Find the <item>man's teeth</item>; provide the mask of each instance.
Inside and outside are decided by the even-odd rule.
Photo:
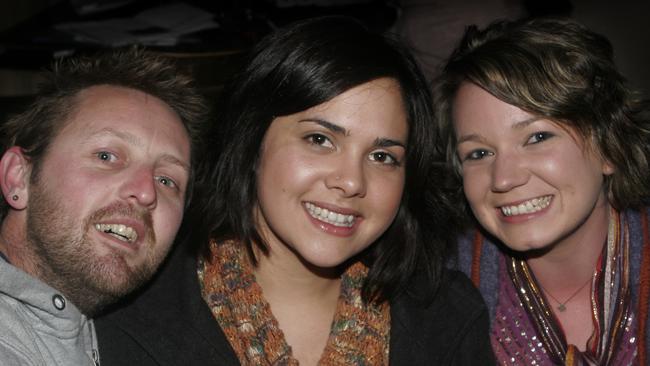
[[[545,196],[540,198],[536,198],[523,202],[518,205],[508,206],[503,206],[500,208],[504,216],[510,216],[526,214],[537,212],[547,207],[551,203],[552,196]]]
[[[349,227],[353,226],[355,217],[354,215],[346,215],[339,213],[323,208],[317,206],[308,202],[304,204],[310,215],[316,219],[337,226],[345,227]]]
[[[119,239],[127,242],[132,243],[136,241],[138,236],[136,231],[131,227],[121,224],[101,224],[97,223],[99,224],[95,224],[95,228],[99,231],[110,234],[115,237]]]

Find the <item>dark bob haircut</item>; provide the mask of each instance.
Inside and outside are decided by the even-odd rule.
[[[250,53],[244,68],[223,92],[227,99],[217,126],[220,144],[211,153],[218,155],[206,160],[203,201],[200,217],[206,221],[207,235],[218,242],[231,239],[246,245],[250,256],[256,244],[265,254],[268,250],[256,228],[253,214],[257,199],[256,169],[263,139],[268,128],[276,117],[294,114],[323,103],[356,86],[384,77],[392,78],[399,84],[407,115],[408,131],[405,165],[405,187],[399,212],[389,229],[360,256],[371,268],[363,290],[365,301],[389,299],[404,288],[405,282],[417,271],[427,276],[427,281],[434,289],[441,273],[442,253],[448,245],[434,229],[442,227],[436,220],[446,220],[447,215],[430,211],[429,207],[440,207],[426,202],[442,195],[429,195],[426,191],[431,186],[434,133],[432,99],[429,87],[414,59],[403,46],[385,36],[371,32],[354,19],[336,16],[304,20],[287,26],[266,37]],[[216,167],[207,161],[217,159]]]
[[[649,195],[650,185],[650,122],[647,102],[643,101],[627,87],[626,82],[615,66],[612,46],[606,38],[569,19],[557,18],[539,18],[512,22],[497,22],[480,31],[474,26],[468,28],[459,46],[453,53],[436,83],[435,97],[440,141],[446,146],[446,160],[453,164],[456,172],[460,173],[452,116],[452,105],[459,86],[464,82],[474,83],[499,99],[534,115],[549,119],[575,132],[584,139],[586,147],[601,155],[615,166],[615,173],[604,178],[605,189],[610,203],[618,209],[643,205]],[[462,199],[462,193],[457,193],[456,200]]]

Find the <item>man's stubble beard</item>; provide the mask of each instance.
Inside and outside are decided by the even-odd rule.
[[[97,246],[102,244],[94,243],[88,236],[94,222],[99,218],[116,211],[113,207],[100,210],[78,222],[68,216],[64,206],[45,186],[37,181],[31,183],[30,197],[27,212],[26,236],[28,245],[33,253],[36,273],[37,277],[52,287],[60,291],[85,315],[92,317],[108,305],[142,285],[151,277],[166,254],[149,251],[145,261],[135,268],[129,266],[121,253],[111,248],[108,253],[100,256],[95,252]],[[145,223],[147,235],[141,246],[151,248],[155,238],[150,214],[146,213]],[[118,211],[134,211],[125,204]]]

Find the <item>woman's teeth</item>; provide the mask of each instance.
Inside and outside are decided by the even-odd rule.
[[[323,208],[317,206],[311,203],[307,202],[305,206],[307,210],[312,217],[316,219],[336,226],[345,227],[349,227],[353,226],[355,217],[354,215],[346,215],[339,213]]]
[[[504,216],[512,216],[532,213],[537,212],[549,206],[552,196],[545,196],[540,198],[536,198],[521,203],[517,205],[509,206],[502,206],[500,209]]]
[[[138,236],[136,231],[131,227],[125,225],[119,224],[101,224],[97,223],[99,224],[95,224],[95,228],[99,231],[110,234],[118,239],[131,243],[135,242]]]

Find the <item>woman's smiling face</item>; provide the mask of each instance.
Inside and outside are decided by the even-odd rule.
[[[614,168],[569,128],[547,119],[541,118],[500,100],[474,84],[466,82],[458,90],[453,107],[453,118],[457,141],[457,154],[461,163],[464,192],[475,216],[484,228],[510,248],[519,251],[548,248],[579,237],[602,224],[600,218],[607,217],[608,204],[603,186],[604,175],[613,174]]]
[[[400,205],[405,179],[404,163],[408,130],[405,110],[399,86],[393,79],[381,78],[355,87],[324,103],[298,113],[276,118],[267,131],[263,142],[257,173],[258,204],[255,212],[257,228],[268,243],[272,257],[302,262],[320,268],[331,268],[339,265],[371,245],[389,227],[396,215]]]

